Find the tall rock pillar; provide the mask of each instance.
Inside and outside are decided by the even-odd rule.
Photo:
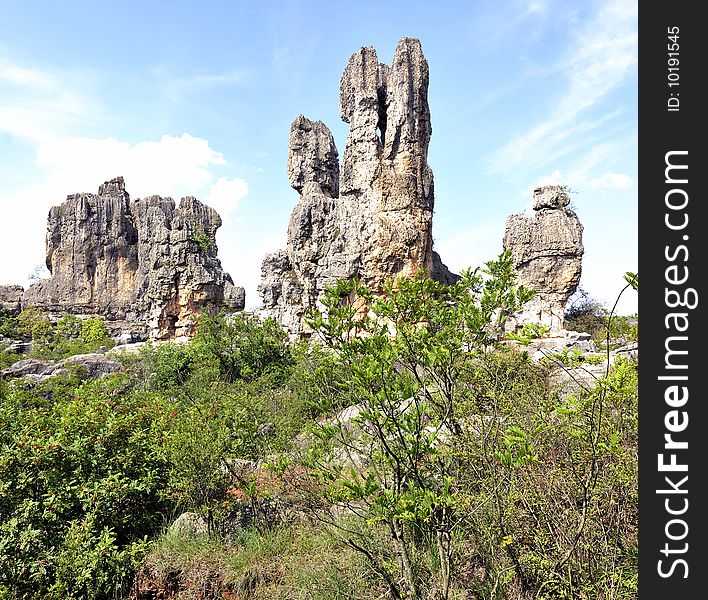
[[[583,227],[574,211],[569,208],[570,198],[563,186],[549,185],[534,190],[533,197],[534,216],[530,217],[523,214],[510,215],[507,219],[503,243],[503,248],[510,251],[517,274],[517,283],[535,291],[535,296],[526,306],[522,312],[511,319],[510,326],[519,328],[528,322],[547,326],[552,334],[562,331],[565,305],[570,297],[576,290],[581,278],[583,249],[582,239]]]

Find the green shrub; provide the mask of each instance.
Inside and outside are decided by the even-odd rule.
[[[611,318],[609,311],[581,289],[565,312],[565,318],[564,327],[570,330],[589,333],[599,349],[606,349],[608,333],[612,349],[632,342],[636,342],[638,338],[638,326],[637,315],[630,315],[626,316],[613,314]],[[633,279],[627,284],[631,286],[636,281]]]
[[[6,310],[0,306],[0,336],[11,339],[16,339],[20,337],[19,324],[17,317],[11,314]]]
[[[341,282],[327,291],[322,301],[327,313],[312,313],[311,324],[348,373],[348,404],[357,405],[357,413],[349,424],[327,421],[315,424],[314,433],[317,439],[305,463],[325,482],[323,492],[326,502],[349,507],[368,526],[358,535],[345,537],[350,547],[362,554],[394,598],[420,598],[432,593],[448,600],[453,580],[453,541],[467,508],[463,490],[454,476],[455,450],[450,438],[462,432],[458,403],[464,392],[464,374],[476,355],[485,353],[502,337],[504,315],[518,310],[531,294],[522,287],[515,287],[511,257],[507,252],[481,270],[463,272],[460,282],[447,287],[420,273],[412,279],[400,278],[385,289],[384,297],[375,297],[355,281]],[[374,546],[371,528],[380,527],[389,533],[386,543]]]
[[[257,317],[241,314],[232,315],[222,312],[213,316],[204,314],[200,319],[196,336],[190,344],[194,351],[200,368],[214,370],[214,376],[228,382],[239,380],[253,380],[267,373],[278,373],[286,377],[293,362],[291,351],[287,344],[287,336],[283,329],[271,318],[261,322]]]
[[[124,589],[130,578],[129,572],[138,560],[143,541],[161,526],[168,505],[161,494],[166,484],[166,462],[161,448],[162,432],[154,430],[161,409],[148,399],[128,393],[125,378],[121,375],[87,384],[71,378],[63,382],[60,376],[38,387],[10,386],[0,407],[0,499],[0,596],[62,598],[108,598]]]
[[[110,347],[115,345],[103,320],[99,317],[91,317],[83,320],[75,315],[66,313],[53,324],[47,316],[37,309],[29,308],[22,311],[17,318],[17,331],[22,339],[31,340],[33,344],[32,356],[45,359],[59,359],[73,355],[94,352],[103,346]]]
[[[195,367],[195,352],[191,346],[172,342],[168,342],[155,346],[148,344],[142,348],[140,354],[145,366],[145,370],[148,374],[147,382],[153,390],[160,390],[166,393],[171,393],[176,388],[183,385],[189,378]]]

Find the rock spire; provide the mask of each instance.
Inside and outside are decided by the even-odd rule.
[[[536,291],[536,295],[526,306],[523,311],[512,319],[510,325],[517,328],[527,323],[546,325],[551,333],[559,333],[563,328],[563,318],[565,306],[570,297],[576,290],[581,277],[583,249],[582,239],[583,227],[574,211],[569,208],[570,198],[564,186],[548,184],[533,191],[533,216],[529,217],[522,213],[511,215],[507,218],[502,248],[510,251],[517,273],[517,283]]]
[[[340,117],[350,125],[341,167],[333,137],[324,123],[298,116],[292,124],[289,139],[288,174],[291,185],[300,195],[292,212],[288,228],[286,249],[266,256],[262,266],[262,280],[259,289],[265,314],[273,316],[294,335],[308,334],[302,320],[304,312],[315,305],[327,285],[356,276],[373,291],[381,291],[385,281],[400,275],[409,276],[421,268],[439,280],[452,283],[457,277],[448,270],[433,250],[432,225],[434,202],[433,174],[427,162],[428,146],[432,132],[428,96],[429,70],[419,40],[405,37],[398,43],[391,66],[379,62],[374,48],[362,48],[349,59],[340,82]]]

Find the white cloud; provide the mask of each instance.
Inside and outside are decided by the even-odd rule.
[[[223,155],[210,147],[207,140],[184,133],[181,137],[165,135],[158,141],[143,141],[132,144],[112,138],[99,139],[83,138],[64,138],[41,144],[37,151],[37,163],[48,171],[52,180],[63,185],[65,190],[74,191],[92,190],[102,181],[121,175],[125,178],[128,189],[132,196],[139,197],[155,194],[166,195],[183,195],[203,188],[214,179],[209,168],[226,164]]]
[[[205,200],[206,203],[217,211],[224,219],[235,211],[241,199],[245,197],[248,193],[248,186],[245,180],[237,178],[229,179],[222,176],[211,186]]]
[[[604,124],[612,115],[593,116],[587,114],[607,97],[609,93],[625,82],[637,65],[637,4],[631,0],[611,0],[600,7],[594,20],[586,24],[574,35],[568,56],[560,63],[552,67],[551,71],[558,73],[566,82],[557,92],[558,99],[550,108],[550,116],[517,136],[491,155],[490,172],[495,173],[509,172],[520,167],[529,168],[546,164],[564,153],[563,147],[570,141],[577,143],[577,137]]]
[[[27,68],[20,66],[9,60],[4,58],[0,58],[0,81],[4,81],[7,84],[38,88],[48,88],[55,84],[55,78],[48,73],[40,70]]]

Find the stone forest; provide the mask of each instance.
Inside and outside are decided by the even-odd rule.
[[[635,598],[637,586],[637,320],[605,309],[580,289],[584,230],[563,184],[535,188],[531,213],[511,214],[499,234],[499,255],[477,269],[453,274],[433,245],[435,185],[427,154],[432,133],[428,67],[419,39],[402,38],[389,65],[381,62],[374,47],[360,48],[347,61],[339,85],[339,114],[349,129],[341,158],[330,129],[321,121],[297,115],[287,134],[287,179],[299,196],[290,216],[285,248],[263,256],[258,309],[245,311],[245,291],[222,267],[215,239],[222,217],[195,197],[132,197],[121,175],[99,185],[96,193],[72,194],[48,212],[45,263],[51,275],[28,286],[0,285],[0,598],[131,598],[135,600],[287,598],[370,599]],[[636,293],[637,276],[629,272],[617,293]]]

